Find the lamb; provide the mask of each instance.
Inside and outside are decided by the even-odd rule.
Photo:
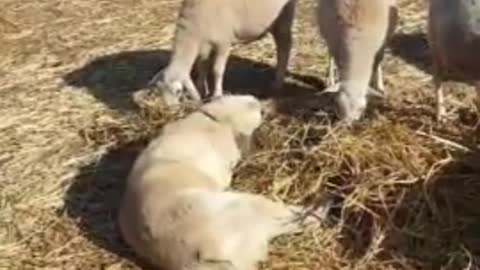
[[[271,33],[276,44],[277,62],[276,74],[272,87],[277,90],[283,87],[288,65],[292,43],[291,28],[294,16],[296,0],[234,0],[230,1],[214,0],[184,0],[181,6],[177,20],[172,56],[167,67],[158,72],[148,85],[158,87],[167,105],[177,105],[183,97],[183,89],[194,100],[198,102],[202,99],[198,89],[208,85],[207,79],[208,67],[213,74],[213,96],[217,97],[223,95],[223,79],[231,46],[235,44],[252,42],[265,37],[267,33]],[[199,78],[195,86],[190,75],[192,67],[198,72]]]
[[[317,20],[321,36],[325,39],[330,54],[328,74],[329,87],[324,91],[329,92],[338,92],[336,100],[340,117],[348,123],[358,120],[362,115],[367,105],[367,94],[371,93],[382,97],[384,90],[382,64],[385,44],[393,34],[397,23],[398,17],[395,0],[318,0],[317,13]],[[339,82],[335,84],[335,65],[339,74]],[[374,88],[370,87],[371,83]]]
[[[198,270],[231,269],[253,270],[258,262],[267,256],[268,240],[281,234],[298,232],[307,226],[313,226],[319,223],[317,219],[306,214],[307,208],[275,202],[260,195],[225,190],[231,185],[232,169],[248,148],[250,138],[261,122],[261,104],[255,97],[247,95],[229,96],[225,95],[201,106],[199,110],[181,120],[166,125],[160,135],[150,143],[137,159],[127,181],[127,188],[122,201],[118,218],[120,230],[125,240],[139,256],[155,266],[168,270]],[[320,210],[325,212],[328,206]]]
[[[480,55],[478,51],[480,47],[480,1],[476,0],[459,0],[455,1],[443,0],[431,0],[429,5],[428,28],[428,38],[432,53],[433,59],[433,79],[436,96],[436,118],[438,122],[443,121],[446,114],[444,103],[444,96],[442,86],[443,82],[450,79],[461,79],[467,82],[473,83],[476,89],[478,103],[480,106]]]

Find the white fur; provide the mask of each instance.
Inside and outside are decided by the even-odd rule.
[[[170,270],[182,270],[233,269],[254,270],[259,260],[265,259],[268,243],[271,238],[284,233],[293,232],[301,228],[301,224],[295,220],[304,210],[299,207],[286,205],[266,199],[263,196],[225,190],[230,184],[233,168],[241,157],[240,150],[235,140],[236,135],[251,136],[262,120],[260,102],[252,96],[224,96],[204,105],[199,110],[180,120],[166,125],[159,137],[153,140],[137,159],[128,179],[127,189],[122,202],[119,215],[119,222],[123,237],[139,256],[147,259],[155,265]],[[311,225],[315,220],[311,218],[306,221]]]
[[[362,115],[367,105],[367,95],[370,93],[377,96],[381,96],[384,89],[381,63],[385,42],[393,32],[397,20],[395,8],[396,0],[318,0],[317,18],[321,35],[325,40],[330,53],[329,70],[329,92],[338,92],[336,100],[341,118],[349,123],[359,119]],[[374,78],[375,90],[369,86],[370,80]],[[335,72],[338,68],[339,82],[335,82]]]
[[[208,72],[211,71],[213,75],[213,96],[217,97],[223,95],[223,79],[232,44],[247,43],[263,38],[266,33],[271,33],[276,44],[277,56],[277,70],[273,86],[277,89],[282,87],[286,73],[292,44],[291,30],[296,0],[232,0],[228,1],[218,0],[184,0],[178,15],[172,56],[167,67],[161,71],[151,80],[150,85],[158,85],[165,97],[165,102],[169,105],[178,104],[183,93],[173,83],[180,83],[182,90],[186,89],[190,97],[198,101],[201,97],[197,87],[204,87],[207,83]],[[199,79],[196,87],[189,75],[193,67],[198,70]]]

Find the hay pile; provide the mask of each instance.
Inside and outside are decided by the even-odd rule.
[[[261,267],[268,269],[480,269],[480,158],[478,150],[479,131],[474,127],[477,117],[471,101],[471,92],[463,85],[454,84],[454,118],[445,125],[433,123],[433,95],[430,82],[428,48],[422,35],[425,13],[423,0],[400,0],[401,23],[386,60],[385,72],[389,96],[384,103],[374,103],[367,119],[350,128],[333,125],[328,101],[311,95],[325,74],[325,49],[312,27],[311,11],[313,0],[300,1],[295,28],[295,55],[287,89],[293,95],[275,99],[265,122],[255,135],[255,152],[236,168],[234,184],[236,189],[264,194],[269,197],[294,203],[309,203],[332,195],[337,203],[323,228],[299,235],[279,238],[272,244],[270,260]],[[155,96],[144,97],[140,91],[150,76],[164,63],[173,29],[171,25],[179,1],[108,1],[4,0],[4,9],[0,10],[0,92],[0,269],[138,269],[135,258],[121,240],[115,225],[115,212],[124,179],[137,154],[165,123],[191,111],[168,111],[160,107]],[[227,77],[227,89],[261,91],[267,80],[274,58],[272,42],[268,39],[236,50]]]

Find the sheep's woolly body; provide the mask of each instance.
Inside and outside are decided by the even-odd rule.
[[[296,0],[266,0],[262,1],[250,0],[234,0],[230,1],[216,0],[184,0],[180,8],[176,26],[172,57],[168,66],[152,79],[151,84],[155,84],[161,88],[166,102],[170,104],[177,104],[182,89],[186,89],[192,98],[198,100],[202,98],[197,88],[204,94],[210,90],[207,80],[209,71],[213,73],[213,96],[221,96],[223,92],[223,79],[231,45],[239,43],[248,43],[262,38],[268,33],[272,34],[276,44],[277,54],[277,70],[274,83],[274,88],[282,87],[287,68],[292,43],[291,30]],[[198,80],[195,85],[190,77],[191,68],[195,68],[198,74]]]

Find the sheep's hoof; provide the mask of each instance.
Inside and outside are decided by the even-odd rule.
[[[445,124],[449,121],[447,120],[451,120],[451,118],[447,115],[442,115],[438,116],[437,114],[436,118],[436,122],[439,124]]]
[[[221,91],[217,91],[213,93],[212,98],[213,99],[219,98],[223,96],[223,92],[224,92],[222,89]]]
[[[436,122],[440,124],[444,124],[446,121],[445,117],[441,115],[436,115]]]
[[[435,118],[436,116],[436,122],[442,124],[444,124],[447,120],[446,111],[445,107],[437,105],[436,113]]]

